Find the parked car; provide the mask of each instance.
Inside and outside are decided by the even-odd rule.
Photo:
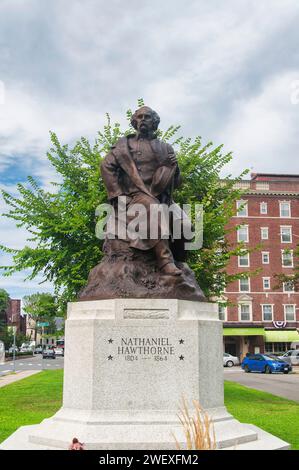
[[[33,353],[33,349],[31,347],[27,346],[24,346],[20,348],[20,352],[22,353],[26,353],[31,354]]]
[[[51,359],[49,358],[55,359],[56,357],[55,352],[53,348],[46,348],[48,349],[44,349],[42,355],[43,353],[43,359]]]
[[[258,371],[263,373],[282,372],[287,375],[292,370],[292,366],[285,361],[276,357],[271,355],[261,354],[250,354],[244,358],[241,365],[242,369],[246,372]]]
[[[284,354],[280,356],[279,357],[279,358],[292,365],[299,365],[299,350],[289,350]]]
[[[235,365],[239,365],[239,360],[238,358],[227,353],[223,353],[223,366],[226,367],[231,367]]]
[[[64,356],[64,352],[63,348],[56,348],[54,349],[55,353],[56,356],[60,356],[62,357]]]
[[[39,346],[35,348],[34,351],[35,354],[41,354],[43,353],[43,349],[45,349],[41,346]]]
[[[13,346],[9,348],[8,351],[9,354],[12,354],[15,349],[16,354],[19,350],[19,349],[16,345],[15,347]]]

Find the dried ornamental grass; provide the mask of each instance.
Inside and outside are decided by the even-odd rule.
[[[186,441],[186,450],[216,450],[216,445],[215,430],[211,419],[207,413],[202,409],[198,401],[193,400],[193,404],[195,411],[195,415],[190,417],[190,415],[186,401],[182,399],[183,404],[178,415],[180,421],[183,427]],[[181,449],[179,442],[173,434],[175,440],[177,449]]]

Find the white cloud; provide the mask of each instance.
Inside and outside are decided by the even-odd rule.
[[[292,84],[298,75],[292,71],[282,75],[278,75],[265,83],[259,94],[249,99],[245,97],[235,103],[226,125],[222,131],[221,140],[235,152],[235,158],[231,167],[235,172],[244,169],[244,162],[256,172],[268,172],[299,173],[299,161],[298,154],[297,133],[299,110],[299,106],[291,103]]]
[[[125,111],[136,106],[138,98],[143,97],[146,103],[160,112],[162,128],[172,124],[182,124],[182,134],[189,136],[202,135],[204,141],[212,139],[217,144],[224,142],[227,150],[234,150],[235,158],[229,169],[235,174],[246,167],[253,167],[255,171],[299,172],[297,153],[297,128],[299,105],[290,105],[288,82],[299,79],[298,28],[299,3],[295,0],[262,0],[258,1],[222,0],[190,0],[187,4],[178,0],[131,0],[125,4],[119,0],[50,0],[2,0],[0,4],[0,55],[1,65],[0,80],[6,90],[0,101],[0,180],[8,185],[6,178],[7,173],[24,176],[30,174],[39,178],[46,188],[55,176],[46,159],[45,154],[50,145],[49,130],[55,131],[63,143],[71,143],[84,135],[92,139],[103,124],[105,112],[110,112],[114,120],[125,123]],[[13,222],[1,219],[1,239],[17,247],[23,246],[26,233],[22,230],[15,232]]]

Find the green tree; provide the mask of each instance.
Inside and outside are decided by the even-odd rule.
[[[34,338],[36,342],[37,333],[42,331],[42,328],[37,325],[38,322],[48,322],[49,326],[45,328],[45,332],[49,333],[55,330],[55,316],[57,316],[57,310],[58,310],[56,298],[52,294],[48,293],[36,293],[23,297],[23,308],[25,312],[33,322],[34,330],[35,334]]]
[[[112,123],[108,114],[103,132],[98,132],[93,146],[84,136],[71,148],[60,143],[56,134],[51,133],[52,146],[47,155],[50,162],[57,172],[57,182],[53,182],[53,191],[43,190],[35,179],[29,176],[27,184],[18,184],[19,197],[15,197],[3,190],[3,197],[10,210],[4,215],[16,221],[17,226],[25,227],[31,234],[30,241],[34,243],[34,247],[27,245],[18,250],[2,246],[2,250],[13,255],[13,265],[3,267],[6,276],[19,271],[30,269],[29,280],[42,273],[44,280],[53,282],[60,307],[64,308],[67,301],[74,300],[81,288],[85,285],[90,269],[100,262],[103,255],[101,241],[96,238],[95,233],[96,220],[95,209],[101,203],[107,202],[107,195],[99,170],[100,163],[115,142],[123,135],[134,130],[128,126],[128,130],[121,130],[119,123]],[[226,231],[225,227],[233,213],[236,199],[240,198],[242,192],[233,186],[245,175],[244,171],[238,178],[226,177],[221,179],[221,173],[232,158],[231,152],[224,155],[222,145],[214,147],[212,143],[203,144],[201,137],[191,138],[176,137],[179,127],[172,126],[164,132],[160,131],[158,136],[174,145],[181,170],[184,183],[174,194],[174,199],[180,203],[191,203],[201,201],[204,207],[204,240],[202,249],[189,253],[189,262],[195,273],[200,285],[208,297],[218,296],[227,284],[239,276],[229,276],[225,270],[231,257],[237,255],[244,246],[230,247],[225,239]],[[128,110],[127,115],[129,121],[132,112]]]
[[[9,295],[7,291],[3,289],[0,289],[0,340],[4,341],[3,336],[7,335],[6,334],[6,328],[7,322],[6,313],[9,302]]]
[[[5,350],[9,349],[13,344],[14,334],[13,336],[13,331],[11,327],[6,326],[1,330],[0,335],[0,340],[4,342],[5,348]]]
[[[17,333],[16,336],[16,346],[19,347],[24,343],[26,343],[30,342],[30,338],[24,334],[22,333]]]

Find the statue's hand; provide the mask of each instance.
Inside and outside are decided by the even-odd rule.
[[[175,165],[177,162],[176,155],[173,153],[169,153],[168,156],[168,161],[169,161],[171,165]]]

